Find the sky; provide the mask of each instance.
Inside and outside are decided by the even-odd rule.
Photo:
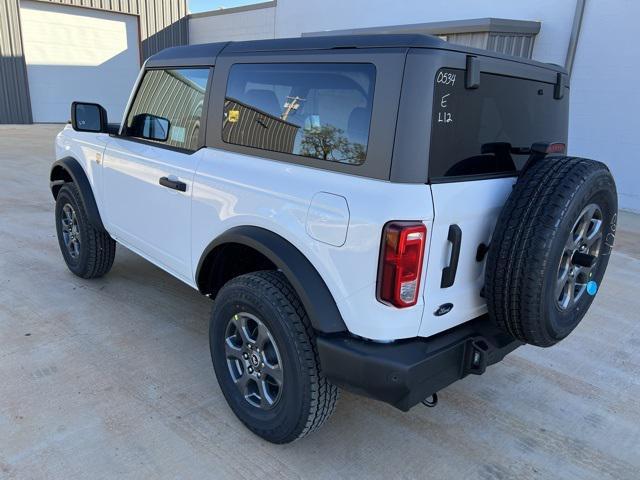
[[[254,3],[258,3],[265,0],[188,0],[188,4],[189,8],[192,13],[196,13],[206,11],[215,10],[221,7],[228,8]]]

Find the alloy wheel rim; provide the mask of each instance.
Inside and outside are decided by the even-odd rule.
[[[226,360],[229,373],[234,383],[246,401],[253,406],[264,410],[268,410],[274,407],[281,397],[283,389],[283,371],[280,353],[274,339],[266,325],[256,316],[245,312],[241,312],[234,315],[228,322],[225,330],[224,347]]]
[[[559,264],[555,292],[558,307],[562,310],[567,310],[576,304],[583,296],[597,266],[603,238],[603,212],[597,204],[593,203],[586,206],[580,213],[569,234]]]
[[[69,254],[72,258],[76,259],[80,254],[81,240],[77,215],[72,205],[68,203],[63,206],[61,220],[63,240]]]

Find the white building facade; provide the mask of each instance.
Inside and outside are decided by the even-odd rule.
[[[456,21],[492,17],[540,23],[540,29],[535,38],[532,56],[535,60],[566,65],[577,11],[582,0],[493,0],[489,1],[465,0],[402,0],[395,3],[379,0],[278,0],[248,6],[191,15],[189,22],[190,43],[293,37],[325,31],[392,26],[396,28],[411,24]],[[608,164],[617,180],[620,208],[640,212],[640,161],[637,157],[640,150],[640,92],[634,87],[633,80],[640,77],[640,44],[633,33],[637,28],[637,20],[640,16],[640,3],[636,0],[585,0],[572,71],[569,138],[569,150],[571,154],[599,159]]]

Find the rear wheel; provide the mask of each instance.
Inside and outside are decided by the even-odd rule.
[[[490,317],[509,334],[523,342],[544,347],[553,345],[567,336],[581,321],[592,301],[605,273],[614,239],[617,214],[617,198],[614,180],[606,166],[599,162],[580,158],[558,157],[545,159],[531,166],[517,182],[499,217],[490,246],[486,270],[485,289]]]
[[[296,293],[280,271],[264,271],[239,276],[228,282],[220,291],[214,303],[209,332],[211,353],[216,376],[226,400],[236,415],[252,432],[273,443],[287,443],[304,436],[319,428],[334,411],[339,389],[327,381],[320,368],[313,329]]]

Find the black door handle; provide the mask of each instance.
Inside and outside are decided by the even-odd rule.
[[[185,192],[187,187],[186,183],[176,180],[172,180],[167,177],[161,177],[159,181],[159,184],[165,187],[169,188],[183,192]]]
[[[460,228],[457,224],[450,225],[448,233],[448,240],[452,245],[451,255],[449,265],[442,270],[441,288],[447,288],[453,285],[457,270],[461,246],[462,232]]]

